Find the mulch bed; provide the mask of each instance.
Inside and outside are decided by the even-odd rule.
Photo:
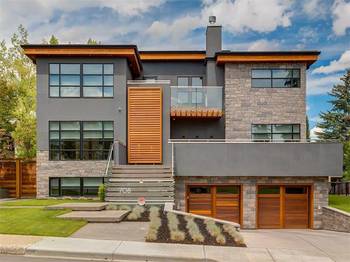
[[[217,243],[215,238],[210,235],[206,229],[206,225],[204,224],[203,220],[196,218],[193,220],[196,222],[201,233],[204,237],[204,243],[194,242],[193,241],[186,227],[187,223],[183,216],[177,215],[179,222],[178,227],[180,231],[185,232],[185,239],[182,241],[174,241],[170,239],[170,232],[168,226],[168,220],[165,213],[161,212],[161,225],[158,231],[158,235],[157,240],[151,242],[166,243],[191,244],[206,245],[221,246],[225,246],[246,247],[246,245],[241,245],[237,244],[234,240],[229,234],[224,231],[221,224],[216,223],[221,229],[222,233],[226,239],[226,243],[223,245]]]
[[[150,215],[149,209],[153,206],[145,206],[146,211],[142,213],[140,218],[136,220],[129,220],[128,221],[127,216],[123,219],[126,221],[131,222],[147,222],[151,221],[149,219],[149,213]],[[160,208],[160,212],[163,213],[163,209],[165,208],[162,207],[158,207]],[[131,211],[132,213],[132,210]]]

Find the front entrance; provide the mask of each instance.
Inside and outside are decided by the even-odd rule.
[[[257,187],[257,197],[257,224],[258,228],[309,228],[310,226],[311,200],[310,202],[311,194],[311,187],[307,186],[287,185],[283,186],[277,185],[262,185]]]
[[[162,164],[162,91],[160,87],[129,87],[128,90],[128,164]]]
[[[187,189],[187,212],[193,213],[195,214],[213,217],[220,219],[232,221],[240,224],[240,211],[241,201],[240,186],[236,185],[190,185]]]

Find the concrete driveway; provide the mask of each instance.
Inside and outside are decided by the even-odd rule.
[[[350,234],[330,231],[318,230],[241,230],[247,244],[248,248],[238,248],[234,255],[231,248],[220,247],[220,252],[214,247],[208,247],[208,254],[212,248],[212,255],[220,261],[287,261],[296,262],[300,261],[325,262],[336,261],[345,262],[350,262]],[[131,241],[144,241],[144,237],[148,229],[148,222],[124,222],[120,223],[90,223],[74,233],[71,237],[78,238]]]
[[[330,231],[318,230],[242,230],[243,235],[249,248],[263,248],[267,250],[275,261],[326,261],[350,261],[350,234]]]

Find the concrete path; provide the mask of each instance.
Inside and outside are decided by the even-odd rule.
[[[148,229],[149,222],[132,222],[124,221],[121,223],[112,223],[108,224],[100,223],[89,223],[71,235],[71,237],[76,238],[92,238],[102,240],[111,240],[134,241],[139,241],[143,242]]]
[[[58,216],[57,217],[65,219],[80,220],[86,220],[87,222],[104,223],[114,223],[122,221],[123,219],[130,211],[122,210],[103,210],[99,211],[74,211]]]

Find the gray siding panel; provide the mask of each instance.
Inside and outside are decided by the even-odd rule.
[[[298,176],[342,176],[342,145],[337,143],[202,143],[175,143],[175,168],[176,176],[256,176],[260,177],[265,176],[283,177]]]

